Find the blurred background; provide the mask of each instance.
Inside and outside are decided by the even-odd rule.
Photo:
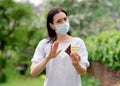
[[[51,8],[55,6],[59,6],[65,9],[68,13],[70,23],[71,27],[70,29],[72,33],[73,36],[77,36],[83,39],[84,40],[88,50],[89,55],[90,67],[88,68],[87,75],[82,76],[82,82],[83,86],[120,86],[120,5],[120,0],[60,0],[62,1],[56,0],[0,0],[0,86],[43,86],[43,84],[45,76],[45,70],[40,74],[38,76],[34,78],[30,76],[30,69],[31,61],[30,61],[33,55],[35,49],[39,41],[44,38],[47,37],[46,26],[46,17],[48,12]]]

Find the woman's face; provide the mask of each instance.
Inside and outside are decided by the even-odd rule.
[[[54,14],[53,20],[53,24],[50,23],[51,28],[54,29],[55,29],[56,26],[62,24],[63,24],[68,21],[68,19],[65,13],[64,12],[61,12],[57,13],[55,16]]]

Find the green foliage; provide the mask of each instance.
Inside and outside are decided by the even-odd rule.
[[[4,69],[6,65],[4,64],[6,64],[6,60],[7,59],[3,58],[2,52],[0,50],[0,73],[3,67]]]
[[[33,10],[34,10],[32,6],[28,3],[17,3],[12,0],[0,0],[0,50],[3,52],[1,53],[6,52],[4,56],[6,58],[14,58],[18,60],[19,60],[18,63],[22,61],[30,60],[32,53],[38,42],[39,41],[40,41],[43,36],[44,29],[41,28],[36,26],[37,25],[33,24],[34,22],[34,18],[37,18]],[[39,28],[41,29],[38,29]]]
[[[34,7],[28,3],[19,3],[15,2],[12,0],[0,0],[0,75],[4,81],[4,77],[2,76],[6,76],[6,74],[8,77],[11,75],[7,75],[7,74],[6,66],[7,67],[13,67],[9,64],[6,64],[10,62],[8,61],[13,61],[10,63],[15,66],[13,70],[15,69],[17,65],[22,64],[30,64],[30,60],[33,54],[35,48],[38,43],[46,34],[42,32],[44,32],[44,28],[39,28],[41,27],[36,26],[35,21],[36,23],[36,18],[38,18],[35,13],[34,11]]]
[[[120,5],[119,7],[120,1],[118,0],[109,0],[112,4],[112,9],[111,7],[110,11],[115,12],[117,13],[118,17],[120,17],[119,13],[120,15]]]
[[[0,72],[0,83],[6,82],[7,78],[6,79],[6,75],[3,71],[1,74]]]
[[[100,83],[100,81],[91,76],[84,75],[86,76],[81,76],[82,84],[82,86],[101,86]]]
[[[6,65],[6,60],[7,59],[3,58],[2,52],[0,50],[0,83],[6,82],[6,75],[4,71],[4,69]]]
[[[5,46],[11,44],[13,40],[12,39],[14,31],[16,28],[21,28],[25,27],[26,29],[26,23],[29,19],[30,22],[31,19],[32,9],[29,4],[24,4],[16,3],[12,0],[1,0],[0,3],[0,41],[1,45],[0,47],[3,51],[5,48]],[[28,22],[27,24],[29,24]]]
[[[89,37],[86,39],[86,43],[89,54],[89,60],[92,61],[99,61],[103,62],[106,66],[111,67],[111,68],[116,70],[120,70],[120,31],[112,30],[108,31],[107,31],[100,33],[99,34],[95,36]]]

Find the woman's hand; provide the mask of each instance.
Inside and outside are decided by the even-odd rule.
[[[51,45],[50,51],[47,57],[50,58],[48,59],[55,58],[61,51],[62,50],[58,50],[58,47],[59,43],[60,42],[56,41]]]
[[[71,60],[73,65],[76,66],[78,65],[80,61],[80,57],[78,53],[72,53],[70,54],[70,58]]]

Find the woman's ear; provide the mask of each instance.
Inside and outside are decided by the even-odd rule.
[[[50,23],[49,22],[50,27],[54,30],[55,30],[55,28],[54,24]]]

